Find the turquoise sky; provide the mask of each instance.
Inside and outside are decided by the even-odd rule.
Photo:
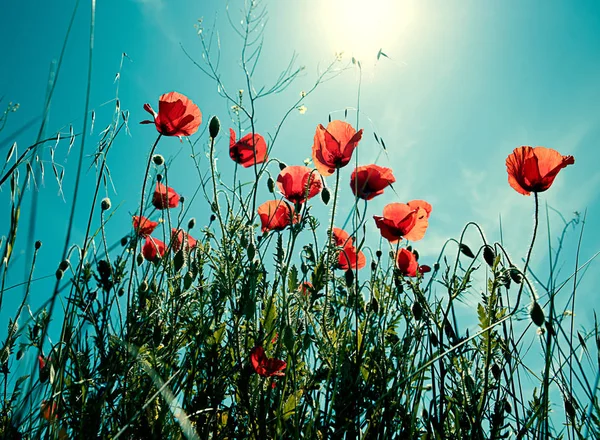
[[[575,156],[575,164],[562,171],[551,189],[540,198],[569,219],[576,212],[588,212],[580,264],[600,249],[599,219],[600,151],[600,3],[545,1],[462,2],[405,1],[267,1],[268,18],[262,61],[256,72],[256,87],[273,82],[295,52],[305,69],[300,79],[284,93],[258,103],[258,133],[272,134],[283,112],[314,82],[318,73],[343,49],[346,63],[355,50],[363,65],[360,124],[366,133],[357,151],[361,165],[373,162],[392,168],[397,179],[395,193],[389,190],[369,203],[368,215],[379,214],[386,203],[422,198],[434,205],[428,233],[418,246],[423,264],[431,263],[448,237],[458,237],[465,222],[476,221],[484,228],[490,241],[500,240],[499,219],[501,215],[504,242],[517,263],[525,254],[532,228],[533,198],[521,196],[508,186],[504,158],[520,145],[541,145]],[[224,129],[229,127],[228,104],[218,96],[216,86],[189,61],[180,46],[201,62],[201,46],[194,27],[200,17],[209,29],[215,24],[219,32],[223,81],[231,92],[246,88],[239,66],[241,43],[228,24],[224,1],[108,0],[97,3],[92,78],[91,108],[95,110],[95,127],[86,140],[84,171],[90,167],[90,156],[115,107],[116,78],[123,51],[127,54],[120,77],[119,94],[121,108],[130,111],[130,136],[120,136],[108,158],[114,185],[106,194],[120,207],[106,229],[113,243],[130,232],[130,215],[137,207],[146,157],[157,132],[151,127],[137,124],[148,117],[141,106],[147,101],[156,108],[159,95],[172,90],[186,94],[202,108],[204,127],[212,114],[220,116]],[[1,106],[11,101],[21,103],[0,135],[0,158],[15,140],[21,151],[33,142],[39,129],[50,64],[58,58],[75,1],[56,2],[9,2],[0,16],[0,48],[3,63],[0,73]],[[343,118],[343,110],[349,108],[349,122],[356,121],[358,70],[353,67],[334,80],[326,83],[306,100],[307,113],[294,112],[283,129],[273,154],[288,164],[299,164],[310,155],[315,126],[332,118]],[[53,98],[46,135],[68,134],[70,123],[78,133],[82,131],[89,43],[90,1],[81,1]],[[36,276],[53,274],[60,260],[70,206],[79,139],[68,156],[68,141],[62,140],[56,151],[56,161],[65,167],[64,199],[60,196],[48,162],[44,183],[38,182],[40,199],[35,238],[44,241]],[[199,184],[187,144],[163,138],[157,152],[174,159],[169,184],[190,198]],[[593,262],[578,290],[577,324],[589,329],[593,321],[592,306],[598,306],[598,262]],[[74,240],[82,240],[95,176],[93,169],[86,173],[77,212]],[[15,262],[7,286],[23,281],[28,211],[24,209]],[[562,279],[573,272],[578,230],[569,233],[560,266]],[[543,275],[548,273],[545,219],[533,259],[534,269]],[[343,170],[339,225],[352,207],[348,168]],[[0,195],[0,235],[8,232],[10,190],[6,184]],[[233,166],[227,155],[228,139],[221,137],[219,166],[225,181],[230,183]],[[11,316],[23,290],[7,291],[0,322]],[[32,304],[39,304],[49,295],[53,283],[40,281],[32,291]],[[189,211],[204,226],[210,214],[204,202],[196,200]],[[550,212],[550,232],[553,246],[562,227],[560,217]],[[233,23],[240,23],[240,1],[232,0],[229,9]],[[385,139],[388,154],[381,154],[372,132]],[[251,170],[239,170],[241,179],[253,179]],[[368,234],[379,237],[373,221],[369,221]],[[314,202],[325,223],[327,209]],[[375,60],[379,48],[390,57]],[[465,307],[480,299],[476,292]],[[206,135],[198,144],[206,146]]]

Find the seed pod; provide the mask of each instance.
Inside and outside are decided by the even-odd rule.
[[[466,244],[462,243],[460,245],[460,252],[464,254],[466,256],[470,258],[475,258],[475,256],[471,250]]]
[[[544,325],[545,320],[545,316],[543,310],[536,300],[534,300],[530,307],[529,313],[532,321],[536,326],[541,327]]]
[[[219,133],[220,129],[220,121],[217,116],[213,116],[210,121],[209,124],[209,134],[212,139],[216,138]]]
[[[329,203],[331,196],[329,189],[327,187],[323,187],[322,191],[321,192],[321,198],[324,204],[326,205]]]
[[[371,270],[374,271],[377,269],[377,263],[375,261],[371,261]]]
[[[493,248],[489,245],[485,245],[483,249],[483,255],[484,259],[489,266],[493,268],[495,257],[496,259],[496,255]]]

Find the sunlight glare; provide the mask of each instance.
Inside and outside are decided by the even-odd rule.
[[[353,56],[364,64],[374,62],[380,49],[385,52],[401,38],[407,23],[411,20],[412,8],[409,1],[403,0],[325,0],[321,3],[326,12],[320,16],[324,19],[323,25],[327,30],[329,43],[336,52],[342,52],[346,55]]]

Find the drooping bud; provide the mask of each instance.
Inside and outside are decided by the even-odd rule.
[[[63,271],[63,272],[67,270],[70,264],[69,260],[67,259],[65,260],[63,260],[59,265],[59,269]]]
[[[323,187],[322,191],[321,192],[321,198],[324,204],[326,205],[329,203],[331,196],[329,189],[327,187]]]
[[[101,204],[101,209],[104,211],[109,210],[111,207],[111,202],[110,198],[106,197],[107,198],[102,199]]]
[[[418,301],[415,301],[412,306],[411,309],[413,315],[416,321],[417,320],[418,321],[422,319],[423,311],[422,307]]]
[[[216,138],[219,133],[220,129],[220,121],[217,116],[213,116],[210,121],[209,124],[209,134],[212,139]]]
[[[164,158],[162,155],[158,154],[155,154],[152,159],[155,165],[160,166],[164,164]]]
[[[279,163],[279,167],[282,172],[287,166],[285,163],[280,161]]]
[[[511,279],[517,284],[520,284],[522,281],[522,275],[519,270],[515,267],[511,267],[509,270],[509,274]]]
[[[60,270],[62,269],[57,269],[56,274],[55,272],[56,278],[57,280],[61,280],[64,274],[64,271]]]
[[[544,325],[545,320],[545,316],[543,310],[537,301],[534,300],[530,307],[529,313],[532,321],[536,326],[541,327]]]
[[[497,380],[499,380],[501,376],[501,369],[499,365],[495,363],[491,366],[491,372],[493,377]]]
[[[35,249],[38,250],[41,248],[42,244],[43,243],[39,240],[35,242]]]
[[[195,218],[192,217],[188,222],[188,229],[193,229],[195,226],[195,222],[196,222]]]
[[[493,268],[495,257],[496,259],[496,255],[493,248],[489,245],[485,245],[483,249],[483,255],[484,259],[489,266]]]
[[[466,256],[470,258],[475,258],[475,256],[469,247],[463,243],[461,243],[460,246],[460,252],[464,254]]]
[[[273,193],[275,192],[275,183],[274,181],[270,176],[267,181],[268,192]]]

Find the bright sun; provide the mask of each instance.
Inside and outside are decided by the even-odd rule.
[[[413,1],[401,0],[322,0],[320,7],[325,9],[323,25],[328,29],[329,42],[336,51],[351,55],[363,63],[374,61],[380,49],[389,50],[390,46],[395,44],[412,18],[413,9],[410,5]]]

